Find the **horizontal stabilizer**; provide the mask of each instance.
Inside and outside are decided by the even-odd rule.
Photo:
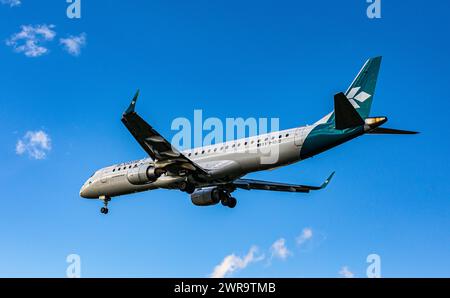
[[[335,112],[334,110],[335,116],[335,128],[340,130],[354,127],[364,125],[364,121],[356,110],[345,95],[342,92],[335,95],[334,98]]]
[[[402,130],[387,128],[378,127],[366,133],[371,134],[418,134],[418,132],[412,131]]]

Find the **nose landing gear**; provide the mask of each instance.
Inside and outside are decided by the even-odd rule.
[[[103,200],[104,205],[105,206],[100,209],[100,211],[101,213],[106,215],[107,213],[108,215],[109,209],[107,208],[109,201],[111,201],[111,198],[106,196],[100,196],[99,199],[102,200]]]

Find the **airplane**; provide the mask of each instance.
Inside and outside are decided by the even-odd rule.
[[[113,197],[161,188],[180,190],[190,195],[192,203],[197,206],[207,206],[219,204],[233,209],[238,202],[231,194],[237,189],[307,193],[311,191],[324,189],[333,177],[334,171],[320,186],[282,183],[242,178],[249,173],[277,168],[301,161],[365,134],[416,134],[417,132],[380,127],[388,120],[386,116],[369,117],[382,57],[369,58],[363,66],[345,93],[341,92],[334,95],[334,110],[318,121],[311,125],[273,132],[182,151],[176,149],[162,136],[136,113],[135,107],[139,94],[139,89],[120,119],[149,157],[139,160],[112,165],[98,170],[84,183],[80,190],[80,197],[91,199],[100,199],[104,205],[101,209],[101,213],[108,214],[108,204]],[[276,161],[271,163],[261,162],[264,155],[273,150],[278,153]]]

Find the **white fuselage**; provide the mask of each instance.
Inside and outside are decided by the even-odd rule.
[[[182,154],[212,174],[207,181],[201,182],[200,186],[207,186],[211,183],[221,181],[226,183],[252,172],[271,169],[300,161],[300,150],[308,134],[316,125],[302,127],[264,134],[221,143],[182,151]],[[159,188],[171,189],[176,188],[178,183],[187,179],[187,176],[164,174],[153,182],[141,185],[131,184],[127,178],[128,171],[143,164],[154,164],[150,157],[145,159],[113,165],[99,170],[85,182],[80,191],[80,195],[89,198],[110,197]]]

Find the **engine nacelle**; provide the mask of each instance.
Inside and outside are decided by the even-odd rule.
[[[194,205],[199,206],[205,206],[214,205],[220,202],[221,199],[225,194],[220,190],[216,187],[208,187],[206,188],[200,189],[191,194],[191,200]]]
[[[130,168],[127,174],[127,178],[130,183],[136,185],[141,185],[153,182],[157,180],[161,175],[162,173],[160,169],[156,169],[152,166],[147,164],[143,164],[139,166],[131,169]]]

